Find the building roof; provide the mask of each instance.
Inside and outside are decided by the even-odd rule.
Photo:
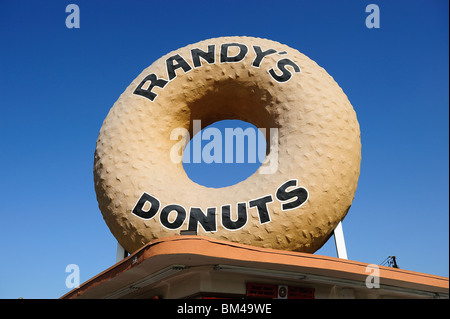
[[[134,298],[151,289],[162,280],[180,280],[196,269],[213,272],[222,272],[246,274],[247,276],[276,277],[283,281],[308,284],[319,283],[345,287],[354,287],[367,290],[366,279],[372,272],[369,264],[361,262],[311,254],[270,249],[251,246],[218,240],[200,236],[174,236],[151,242],[132,254],[61,297],[62,299],[83,298]],[[448,297],[449,289],[449,278],[438,276],[400,269],[381,266],[377,266],[381,289],[405,296]],[[187,292],[183,295],[171,295],[171,298],[186,297]]]

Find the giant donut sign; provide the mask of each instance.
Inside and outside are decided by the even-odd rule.
[[[152,240],[180,234],[184,229],[194,231],[199,235],[256,246],[313,253],[325,243],[338,223],[345,217],[353,201],[359,176],[361,156],[360,131],[355,112],[347,97],[330,75],[313,61],[296,50],[271,40],[249,37],[223,37],[198,42],[165,55],[144,70],[130,85],[114,104],[103,123],[96,145],[94,165],[94,181],[99,207],[110,230],[122,246],[129,252],[133,252]],[[269,174],[261,174],[262,167],[254,174],[240,183],[225,188],[211,188],[200,185],[189,179],[181,162],[173,162],[170,155],[176,141],[170,138],[172,130],[182,128],[192,132],[194,120],[199,120],[206,126],[223,119],[237,119],[252,123],[259,128],[276,129],[278,134],[268,142],[277,144],[277,169]]]

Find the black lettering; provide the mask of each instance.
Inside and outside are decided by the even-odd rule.
[[[216,221],[216,207],[207,208],[207,214],[206,216],[200,208],[191,207],[189,219],[188,230],[197,231],[198,227],[198,224],[200,224],[206,232],[213,232],[217,230]]]
[[[272,195],[267,195],[267,196],[250,201],[249,202],[249,206],[251,207],[255,207],[256,205],[258,212],[261,225],[262,224],[266,223],[271,221],[269,212],[268,211],[267,203],[273,202],[273,198]]]
[[[222,44],[221,46],[220,61],[221,63],[228,62],[238,62],[242,60],[245,56],[247,54],[248,50],[247,46],[237,43],[229,43],[227,44]],[[240,51],[236,56],[229,57],[228,54],[228,48],[231,46],[239,47]]]
[[[190,65],[178,54],[176,54],[166,60],[166,64],[169,81],[173,79],[177,76],[175,71],[179,68],[182,68],[185,73],[191,70],[192,69]],[[176,64],[173,63],[176,62]]]
[[[247,222],[247,210],[246,203],[238,203],[237,206],[237,220],[233,221],[231,218],[231,205],[225,205],[221,207],[222,223],[223,227],[229,230],[236,230],[242,228]]]
[[[210,64],[211,64],[215,62],[215,46],[214,44],[212,45],[208,45],[208,52],[204,52],[204,51],[197,48],[191,50],[191,54],[194,67],[196,68],[201,66],[201,63],[200,58],[204,58],[203,59]]]
[[[292,76],[291,72],[285,67],[288,65],[292,67],[296,73],[300,72],[300,68],[294,62],[289,59],[282,59],[277,62],[277,66],[282,73],[281,75],[277,75],[273,69],[273,68],[269,70],[269,74],[277,81],[280,82],[284,82],[288,81],[291,77]]]
[[[277,51],[273,49],[265,50],[267,51],[262,51],[261,47],[257,46],[253,46],[254,50],[256,54],[256,58],[254,60],[252,64],[252,66],[257,67],[259,67],[261,63],[265,56],[276,53]]]
[[[186,211],[182,206],[173,204],[175,205],[168,205],[164,207],[161,211],[160,216],[160,220],[161,224],[167,228],[172,229],[177,229],[182,226],[186,218]],[[169,215],[172,211],[176,211],[177,212],[177,216],[175,220],[171,222],[168,219]]]
[[[156,86],[162,88],[169,82],[163,79],[158,79],[156,75],[155,74],[151,74],[147,76],[146,76],[142,81],[137,87],[133,93],[133,94],[140,95],[147,98],[152,101],[157,97],[156,93],[152,92],[152,89]],[[150,80],[150,84],[147,89],[142,89],[142,87]]]
[[[276,198],[281,201],[286,201],[296,197],[294,201],[288,203],[282,204],[282,211],[293,209],[298,207],[302,205],[308,198],[308,191],[302,187],[298,187],[290,191],[285,191],[289,187],[293,187],[297,186],[297,180],[290,180],[285,183],[279,187],[276,193]]]
[[[145,219],[150,219],[154,217],[157,213],[159,209],[160,205],[160,203],[158,199],[144,192],[131,212],[135,215]],[[150,203],[150,207],[148,210],[144,210],[144,206],[145,206],[147,202]]]

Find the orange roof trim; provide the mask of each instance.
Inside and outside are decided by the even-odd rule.
[[[149,243],[126,258],[87,281],[78,288],[71,291],[60,298],[65,299],[78,298],[90,290],[138,265],[148,259],[158,259],[159,257],[170,258],[176,261],[183,260],[187,266],[191,266],[189,256],[203,257],[214,262],[230,265],[246,266],[263,269],[273,269],[298,272],[335,279],[354,280],[364,282],[369,274],[367,271],[369,264],[361,262],[311,254],[256,247],[208,238],[201,236],[175,236],[162,239]],[[382,285],[388,285],[410,289],[418,289],[448,294],[449,288],[449,278],[400,269],[382,266],[378,266]]]

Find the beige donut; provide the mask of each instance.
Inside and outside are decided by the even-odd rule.
[[[95,188],[100,209],[109,228],[120,244],[129,252],[133,252],[152,240],[180,234],[181,230],[194,230],[199,235],[256,246],[313,253],[328,240],[337,224],[346,216],[355,194],[359,174],[361,155],[360,132],[355,112],[343,91],[326,71],[300,52],[278,42],[252,37],[223,37],[198,42],[165,55],[143,71],[121,95],[109,112],[99,133],[95,152],[94,173]],[[249,122],[260,128],[278,128],[277,154],[272,150],[268,157],[278,155],[277,169],[273,174],[261,174],[264,165],[254,174],[240,183],[224,188],[208,188],[191,181],[184,170],[182,163],[171,160],[170,152],[176,142],[169,137],[176,127],[192,130],[193,120],[201,120],[202,127],[224,119],[237,119]]]

